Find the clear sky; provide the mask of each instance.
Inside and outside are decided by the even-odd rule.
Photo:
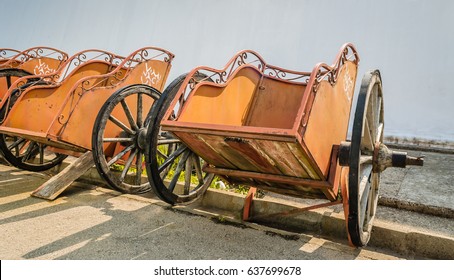
[[[347,0],[343,1],[265,0],[158,0],[74,0],[70,1],[42,0],[33,1],[15,0],[0,0],[2,35],[0,39],[0,47],[22,49],[40,45],[58,48],[72,54],[83,49],[98,48],[125,55],[139,48],[152,45],[168,49],[176,55],[168,82],[180,74],[200,65],[208,65],[219,69],[240,49],[252,49],[257,51],[271,64],[294,70],[310,71],[317,62],[332,63],[339,48],[344,42],[354,42],[361,57],[358,82],[367,69],[377,68],[381,70],[384,84],[385,112],[385,134],[389,135],[448,140],[454,141],[454,90],[451,82],[453,78],[454,22],[454,2],[438,0],[405,0],[399,1]]]

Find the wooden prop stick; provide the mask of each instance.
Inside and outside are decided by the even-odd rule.
[[[64,169],[56,175],[44,183],[34,191],[31,195],[37,197],[50,200],[53,200],[74,182],[94,165],[93,156],[91,151],[87,151]]]

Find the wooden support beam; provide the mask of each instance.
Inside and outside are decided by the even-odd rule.
[[[92,167],[94,166],[93,156],[91,151],[87,151],[78,158],[72,163],[67,166],[67,167],[37,188],[31,195],[37,197],[50,200],[53,200],[67,188],[76,180]]]
[[[250,188],[244,202],[243,214],[242,219],[244,221],[246,221],[250,218],[252,210],[252,205],[253,199],[256,193],[257,189],[256,187],[250,187]]]

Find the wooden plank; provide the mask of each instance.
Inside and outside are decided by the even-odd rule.
[[[234,169],[246,170],[249,171],[260,172],[260,171],[247,156],[238,151],[226,143],[223,136],[199,134],[198,136],[203,139],[206,143],[216,151],[218,155],[224,158],[236,167]]]
[[[320,189],[333,188],[328,181],[322,181],[306,179],[299,178],[295,177],[278,175],[272,174],[266,174],[262,173],[245,171],[225,169],[221,168],[216,168],[207,166],[203,168],[205,172],[210,173],[218,174],[231,177],[243,177],[273,182],[286,184],[293,185],[299,185],[306,186],[312,188]]]
[[[228,168],[235,168],[235,166],[226,159],[222,157],[216,149],[212,147],[207,143],[205,141],[202,136],[195,134],[179,132],[174,134],[179,138],[193,151],[200,156],[206,161],[211,164],[216,166],[220,166]]]
[[[285,142],[281,142],[261,140],[256,140],[256,145],[260,147],[263,153],[266,153],[275,162],[276,166],[281,172],[282,175],[297,177],[299,177],[307,179],[311,178],[306,171],[292,153]]]
[[[235,151],[239,153],[243,158],[253,165],[255,169],[262,173],[281,174],[282,172],[275,166],[276,164],[267,154],[263,152],[259,145],[255,145],[254,141],[250,139],[230,138],[231,140],[227,141],[226,139],[223,141]],[[255,171],[252,169],[245,169],[249,171]]]
[[[50,200],[53,200],[75,181],[87,171],[94,165],[93,156],[91,151],[86,151],[81,157],[77,158],[74,162],[69,165],[63,170],[46,182],[36,189],[32,194],[33,196]]]

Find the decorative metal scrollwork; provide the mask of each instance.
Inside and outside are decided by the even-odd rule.
[[[316,74],[315,80],[313,86],[313,90],[316,91],[321,81],[326,80],[332,85],[336,83],[338,79],[339,72],[343,65],[348,61],[358,64],[359,62],[359,57],[355,48],[350,44],[344,44],[343,48],[336,58],[335,62],[332,66],[322,63],[318,65],[317,76]]]

